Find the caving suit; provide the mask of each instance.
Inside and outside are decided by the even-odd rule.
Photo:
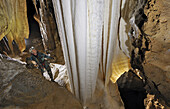
[[[48,56],[43,53],[37,51],[37,55],[31,54],[31,55],[30,59],[34,61],[38,64],[38,68],[41,70],[42,74],[45,72],[44,69],[44,67],[47,71],[51,79],[51,81],[54,81],[53,78],[52,74],[51,69],[47,60],[45,60],[45,58],[50,59],[54,59],[52,57]]]

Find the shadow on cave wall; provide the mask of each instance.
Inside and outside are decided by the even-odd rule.
[[[130,71],[124,73],[117,81],[118,87],[120,94],[121,97],[124,103],[125,109],[145,109],[144,103],[144,99],[148,96],[147,95],[145,88],[145,84],[142,79],[140,79],[132,70],[128,70]],[[142,27],[145,21],[147,21],[147,17],[144,13],[144,7],[147,1],[148,0],[130,0],[132,1],[126,0],[124,7],[121,11],[121,17],[123,18],[127,25],[126,24],[126,28],[125,32],[129,35],[134,33],[132,32],[135,31],[131,23],[130,22],[131,19],[134,15],[135,21],[135,26],[136,24],[138,28],[143,34]],[[140,45],[142,44],[142,40],[135,41],[138,39],[135,40],[133,35],[132,34],[132,38],[128,36],[128,40],[126,42],[128,49],[131,53],[130,52],[131,58],[131,65],[133,69],[137,69],[142,70],[142,73],[144,73],[142,68],[142,63],[144,60],[144,51],[140,52],[140,54],[136,57],[134,57],[134,48],[136,48],[136,45]],[[141,45],[139,48],[140,51],[141,47]],[[140,39],[143,38],[142,36]]]

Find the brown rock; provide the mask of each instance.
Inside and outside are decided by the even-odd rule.
[[[3,59],[0,63],[1,64],[0,69],[0,93],[0,108],[3,109],[11,109],[15,108],[24,109],[82,109],[82,107],[79,101],[67,90],[63,87],[57,85],[59,84],[52,82],[48,81],[41,75],[40,71],[35,69],[33,70],[26,69],[23,65],[17,62],[16,61]]]

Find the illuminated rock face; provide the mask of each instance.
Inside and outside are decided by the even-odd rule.
[[[123,35],[119,35],[120,19],[120,14],[121,0],[89,0],[85,1],[75,0],[71,1],[65,0],[59,1],[53,0],[53,4],[60,36],[64,54],[71,85],[72,92],[84,103],[85,103],[91,99],[95,90],[96,85],[97,75],[99,74],[103,76],[103,82],[106,87],[110,79],[111,74],[113,74],[111,79],[114,83],[119,77],[119,76],[130,68],[128,56],[129,56],[128,51],[123,41],[126,41],[127,36]],[[120,44],[122,49],[121,50],[119,44]],[[127,52],[126,56],[124,52]]]
[[[170,107],[170,82],[170,60],[169,62],[170,56],[170,24],[170,15],[168,10],[170,10],[170,2],[167,0],[161,1],[153,0],[152,0],[148,2],[145,9],[145,13],[148,17],[148,21],[144,24],[144,31],[148,36],[150,40],[150,51],[146,52],[145,59],[145,64],[143,64],[144,70],[147,77],[155,83],[154,86],[156,86],[154,90],[154,88],[148,88],[149,90],[148,92],[155,95],[155,98],[158,98],[160,103],[164,105],[166,109]],[[158,92],[159,90],[159,94]]]
[[[1,0],[0,3],[0,8],[1,6],[0,13],[0,41],[5,35],[8,39],[8,42],[12,52],[13,50],[12,41],[15,40],[15,41],[18,45],[20,51],[26,50],[25,49],[25,42],[24,38],[28,38],[29,32],[27,17],[27,13],[26,0]]]

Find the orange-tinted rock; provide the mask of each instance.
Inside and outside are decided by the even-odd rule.
[[[25,43],[24,38],[28,38],[29,32],[27,17],[27,11],[26,0],[1,0],[0,3],[0,8],[1,6],[0,13],[1,17],[0,18],[0,40],[5,36],[7,36],[9,45],[12,51],[13,51],[12,41],[13,41],[14,39],[18,46],[20,51],[24,51],[26,46],[25,47]]]

